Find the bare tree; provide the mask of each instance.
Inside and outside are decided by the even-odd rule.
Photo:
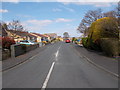
[[[119,36],[119,41],[120,39],[120,0],[118,3],[118,8],[117,6],[118,15],[117,13],[118,17],[118,24]]]
[[[23,31],[24,30],[22,25],[21,24],[19,20],[14,20],[8,24],[8,29],[10,30],[19,31]]]
[[[12,37],[13,38],[17,38],[17,34],[16,33],[28,32],[26,31],[28,30],[24,29],[24,28],[20,22],[19,20],[14,20],[7,25],[9,31],[12,31],[11,35],[12,34],[11,38]]]
[[[117,17],[120,18],[120,2],[119,0],[118,5],[115,10],[117,14]]]
[[[100,9],[96,9],[98,10],[90,10],[86,13],[79,26],[77,29],[78,31],[87,35],[88,28],[89,28],[92,23],[98,19],[102,18],[103,17],[102,10]]]
[[[106,17],[117,17],[117,11],[110,11],[108,12],[107,12],[103,14],[105,18]]]
[[[94,11],[91,10],[86,13],[84,19],[83,17],[83,22],[87,24],[85,25],[89,25],[88,26],[92,24],[90,23],[92,23],[98,19],[102,18],[103,17],[102,12],[102,10],[100,9],[96,9],[98,10],[92,10]]]

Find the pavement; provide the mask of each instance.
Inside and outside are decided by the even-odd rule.
[[[27,60],[30,60],[28,59],[35,55],[43,51],[48,47],[46,46],[42,47],[40,47],[31,51],[28,52],[22,55],[18,56],[14,58],[9,58],[3,61],[2,62],[2,71],[4,71],[11,68],[24,62]]]
[[[118,76],[118,59],[120,58],[114,58],[105,56],[102,52],[98,52],[93,50],[89,50],[81,46],[77,45],[73,44],[75,45],[73,45],[75,49],[80,53],[78,54],[82,54],[80,55],[84,57],[82,58],[87,58],[88,61],[93,64],[107,71],[115,76],[119,77]]]
[[[82,47],[80,47],[74,44],[66,43],[62,42],[59,42],[52,44],[42,47],[30,52],[25,55],[17,57],[19,60],[17,59],[11,60],[2,63],[4,68],[9,66],[7,62],[11,62],[14,61],[14,64],[12,65],[15,65],[15,63],[24,59],[25,60],[24,63],[20,63],[20,64],[11,68],[7,69],[3,71],[3,88],[117,88],[118,86],[118,78],[112,75],[108,72],[106,72],[103,70],[90,63],[87,59],[91,60],[98,65],[99,65],[109,71],[111,67],[111,71],[110,72],[116,73],[117,63],[117,61],[112,58],[113,59],[109,58],[103,56],[98,54],[93,54],[96,52],[92,52],[88,51]],[[114,65],[114,66],[110,66],[110,65]],[[26,59],[23,58],[27,57],[26,58]],[[104,62],[102,62],[103,59]],[[7,64],[6,65],[6,66],[3,65]],[[108,66],[108,67],[106,66],[107,64]],[[108,58],[105,60],[104,59]],[[108,61],[108,65],[107,63]]]

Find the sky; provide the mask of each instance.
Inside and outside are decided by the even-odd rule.
[[[117,3],[109,2],[72,2],[72,0],[71,1],[71,2],[34,2],[21,2],[17,0],[8,0],[12,2],[7,2],[7,1],[2,2],[2,6],[0,9],[0,14],[2,15],[0,19],[5,22],[7,23],[12,21],[13,20],[19,20],[24,27],[24,28],[30,32],[34,32],[43,34],[46,33],[56,33],[61,36],[62,36],[64,32],[68,32],[71,37],[75,36],[76,37],[80,36],[81,35],[77,30],[77,28],[79,25],[86,12],[90,10],[95,10],[99,8],[100,8],[105,12],[112,10],[114,10],[116,6],[117,8]]]

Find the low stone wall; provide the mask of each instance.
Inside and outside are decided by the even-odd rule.
[[[1,59],[0,57],[1,62],[3,60],[5,60],[11,57],[10,50],[6,49],[7,50],[2,50],[0,51]]]
[[[26,52],[33,50],[39,47],[39,44],[34,44],[36,45],[26,45]]]
[[[16,57],[20,55],[25,54],[25,53],[35,49],[39,47],[39,44],[31,45],[23,45],[18,44],[14,45],[11,45],[11,57]]]

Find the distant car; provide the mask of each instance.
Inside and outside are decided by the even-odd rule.
[[[65,40],[66,43],[70,43],[70,40],[68,39]]]
[[[18,43],[20,44],[31,45],[37,44],[35,42],[28,40],[22,40]]]

